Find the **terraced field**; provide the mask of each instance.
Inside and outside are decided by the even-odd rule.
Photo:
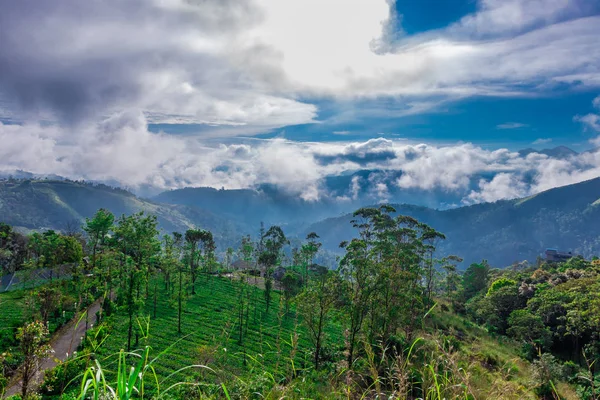
[[[165,377],[183,367],[198,364],[202,364],[214,369],[216,373],[202,372],[204,381],[210,381],[213,375],[215,384],[221,381],[220,377],[243,376],[248,374],[269,375],[270,379],[281,380],[312,365],[311,345],[308,334],[293,310],[285,314],[283,299],[275,292],[268,315],[262,289],[250,287],[250,306],[247,313],[248,325],[243,341],[239,342],[238,304],[240,283],[224,277],[205,277],[200,278],[196,285],[196,294],[188,299],[182,318],[182,335],[177,333],[177,308],[163,288],[162,281],[159,285],[155,318],[153,298],[148,301],[145,310],[150,319],[149,337],[143,339],[140,329],[138,347],[151,346],[153,356],[162,353],[157,364],[157,372],[160,377]],[[114,355],[127,346],[127,317],[124,309],[106,319],[109,335],[100,352],[101,357]],[[328,333],[328,341],[336,351],[343,347],[341,328],[335,323]],[[173,378],[176,382],[181,376]]]
[[[0,353],[6,348],[6,342],[10,342],[16,332],[16,328],[23,325],[24,304],[26,296],[26,291],[21,290],[2,293],[0,293]]]

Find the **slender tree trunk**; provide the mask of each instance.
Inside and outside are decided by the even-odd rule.
[[[156,318],[157,304],[157,283],[155,283],[154,298],[154,303],[153,318]]]
[[[26,399],[27,397],[28,390],[30,377],[31,375],[31,360],[26,360],[25,363],[23,371],[22,382],[21,395],[23,399]]]
[[[179,274],[179,286],[178,307],[178,333],[181,334],[181,325],[182,305],[182,272],[180,267]]]
[[[128,333],[127,350],[130,351],[131,349],[132,327],[133,325],[133,299],[134,293],[133,295],[134,285],[134,274],[132,270],[130,273],[130,281],[129,288],[130,290],[128,296],[128,306],[129,320]]]

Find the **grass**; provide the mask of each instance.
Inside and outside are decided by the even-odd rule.
[[[13,291],[0,293],[0,308],[3,312],[0,312],[0,353],[6,350],[7,344],[13,340],[16,333],[16,328],[22,326],[24,322],[25,305],[25,301],[28,291],[22,290]]]
[[[78,372],[87,374],[83,381],[91,391],[116,389],[122,380],[135,379],[129,369],[142,369],[145,376],[144,391],[154,394],[159,386],[161,392],[175,384],[199,383],[196,398],[248,398],[248,393],[264,393],[266,398],[343,398],[339,388],[344,386],[341,370],[331,363],[320,374],[312,370],[312,346],[307,333],[293,307],[286,315],[281,295],[275,291],[268,314],[262,290],[249,286],[251,295],[247,329],[243,342],[239,342],[237,317],[240,282],[225,277],[201,276],[196,285],[197,294],[188,298],[182,318],[182,335],[177,332],[177,305],[165,290],[162,279],[156,279],[150,284],[151,294],[135,327],[139,340],[133,354],[126,352],[128,320],[125,309],[119,309],[106,320],[98,335],[104,342],[96,351],[97,358],[86,363]],[[415,356],[410,365],[422,374],[426,398],[438,399],[460,390],[474,394],[474,398],[518,399],[535,399],[531,365],[519,357],[519,345],[511,340],[489,334],[485,329],[448,310],[437,307],[427,316],[423,331],[418,334],[422,339],[414,349]],[[24,291],[0,294],[0,302],[21,306],[3,308],[11,313],[0,313],[0,324],[15,323],[23,318]],[[341,326],[334,322],[327,332],[330,352],[337,352],[334,359],[341,359],[344,343]],[[556,382],[556,389],[562,399],[576,399],[573,388],[564,382]],[[68,398],[74,398],[80,393],[81,375],[67,388]],[[158,289],[155,317],[153,291],[155,283]],[[348,386],[349,390],[365,390],[357,380],[358,385]],[[373,386],[378,380],[376,368],[373,368]],[[365,393],[379,391],[369,387]],[[140,365],[140,359],[152,361]],[[334,381],[343,386],[335,387],[331,385]],[[125,374],[124,365],[131,366]]]
[[[274,292],[268,315],[262,289],[250,287],[251,296],[248,317],[248,327],[241,344],[239,340],[239,326],[237,321],[239,282],[225,278],[213,276],[203,276],[196,283],[196,295],[190,296],[186,303],[182,318],[182,334],[177,333],[177,310],[175,302],[171,301],[161,280],[155,281],[159,286],[155,318],[153,296],[146,302],[145,315],[150,316],[149,333],[147,337],[138,329],[139,334],[138,349],[148,345],[155,354],[161,354],[160,361],[154,365],[158,380],[164,379],[173,372],[190,365],[202,364],[211,367],[217,373],[201,372],[204,380],[212,381],[218,386],[225,379],[262,375],[275,382],[283,382],[303,370],[312,366],[311,345],[308,334],[292,308],[286,315],[280,293]],[[117,354],[126,347],[128,320],[125,311],[121,310],[107,318],[108,336],[98,353],[99,359]],[[328,332],[332,344],[343,345],[341,328],[335,324]],[[173,377],[173,383],[182,377]]]
[[[425,332],[431,335],[437,335],[441,333],[447,337],[458,338],[456,349],[460,357],[460,362],[466,369],[467,365],[472,375],[473,390],[477,398],[514,399],[537,399],[532,382],[532,368],[530,363],[521,358],[520,344],[506,337],[490,334],[486,329],[454,313],[435,310]],[[558,382],[556,387],[561,399],[578,399],[572,387],[564,382]]]

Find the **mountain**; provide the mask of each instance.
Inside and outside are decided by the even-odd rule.
[[[500,201],[447,210],[437,210],[429,208],[406,205],[394,205],[398,213],[412,216],[430,225],[445,234],[447,238],[438,245],[440,255],[456,254],[464,258],[464,265],[486,259],[495,267],[505,267],[516,261],[528,260],[532,262],[548,248],[556,248],[589,257],[600,254],[600,177],[592,180],[549,190],[527,198],[507,201]],[[342,216],[321,221],[306,228],[305,232],[318,232],[326,249],[335,250],[341,241],[351,239],[356,233],[351,226],[352,214],[347,214]]]
[[[273,185],[262,185],[255,189],[221,190],[208,187],[194,188],[187,188],[163,192],[151,199],[157,202],[197,207],[228,218],[233,218],[256,231],[260,223],[281,225],[300,224],[305,221],[312,222],[328,217],[337,213],[351,211],[352,207],[346,202],[342,202],[327,198],[317,201],[306,201]]]
[[[165,234],[175,231],[182,232],[190,228],[197,227],[213,231],[218,244],[223,247],[237,245],[243,229],[235,222],[199,208],[182,205],[162,204],[138,198],[130,192],[100,184],[96,185],[81,182],[49,180],[12,180],[0,181],[0,221],[25,229],[63,229],[71,222],[82,223],[86,217],[90,217],[100,208],[108,209],[118,217],[123,214],[129,215],[141,211],[157,215],[159,226]]]
[[[82,222],[100,208],[110,209],[116,216],[142,211],[157,215],[160,226],[164,232],[183,231],[193,226],[212,230],[221,251],[230,246],[237,248],[241,234],[256,233],[259,223],[283,225],[287,236],[304,238],[312,230],[321,236],[325,249],[339,253],[338,243],[352,238],[356,233],[350,224],[351,212],[362,205],[376,203],[366,198],[351,200],[326,200],[319,202],[308,202],[269,186],[263,186],[258,190],[218,190],[210,188],[195,188],[164,192],[152,200],[142,199],[124,190],[81,182],[45,180],[0,180],[0,221],[27,229],[62,229],[71,221]],[[439,244],[440,255],[455,254],[464,258],[466,264],[487,258],[493,266],[504,267],[516,261],[528,260],[532,262],[547,248],[557,248],[589,257],[600,252],[600,178],[551,190],[526,198],[443,210],[420,206],[400,204],[395,206],[399,213],[410,215],[446,234],[447,239]]]
[[[256,229],[261,221],[266,224],[291,225],[308,224],[331,216],[350,212],[364,205],[390,201],[415,204],[436,208],[445,208],[460,203],[464,194],[458,192],[452,193],[439,189],[400,188],[393,183],[402,176],[402,171],[382,170],[358,170],[324,178],[321,184],[320,191],[321,197],[317,200],[305,200],[281,187],[270,184],[262,184],[253,189],[224,190],[207,187],[186,188],[167,191],[150,198],[157,202],[198,207],[216,214],[233,218],[249,227]],[[480,177],[472,179],[477,182]]]
[[[535,153],[547,155],[549,157],[559,159],[565,159],[574,156],[579,153],[565,146],[558,146],[553,148],[548,149],[538,150],[531,148],[522,149],[518,153],[524,157],[531,153]]]

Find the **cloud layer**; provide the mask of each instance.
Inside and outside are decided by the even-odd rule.
[[[283,139],[257,140],[215,145],[192,137],[179,137],[148,131],[146,119],[141,111],[129,111],[109,118],[77,134],[52,126],[30,125],[0,125],[0,142],[9,144],[0,148],[0,171],[6,174],[19,169],[42,175],[55,174],[71,178],[118,183],[131,189],[150,188],[158,190],[197,186],[236,188],[251,188],[263,183],[274,184],[306,200],[316,200],[331,196],[324,182],[326,177],[359,170],[375,170],[369,177],[376,198],[385,199],[395,190],[404,189],[447,192],[459,196],[465,204],[524,196],[554,187],[590,179],[600,175],[600,152],[586,152],[564,159],[556,159],[535,152],[524,156],[506,149],[490,151],[469,143],[444,147],[395,141],[382,138],[362,142],[302,143]],[[357,191],[357,182],[352,181],[347,190],[350,196]]]

